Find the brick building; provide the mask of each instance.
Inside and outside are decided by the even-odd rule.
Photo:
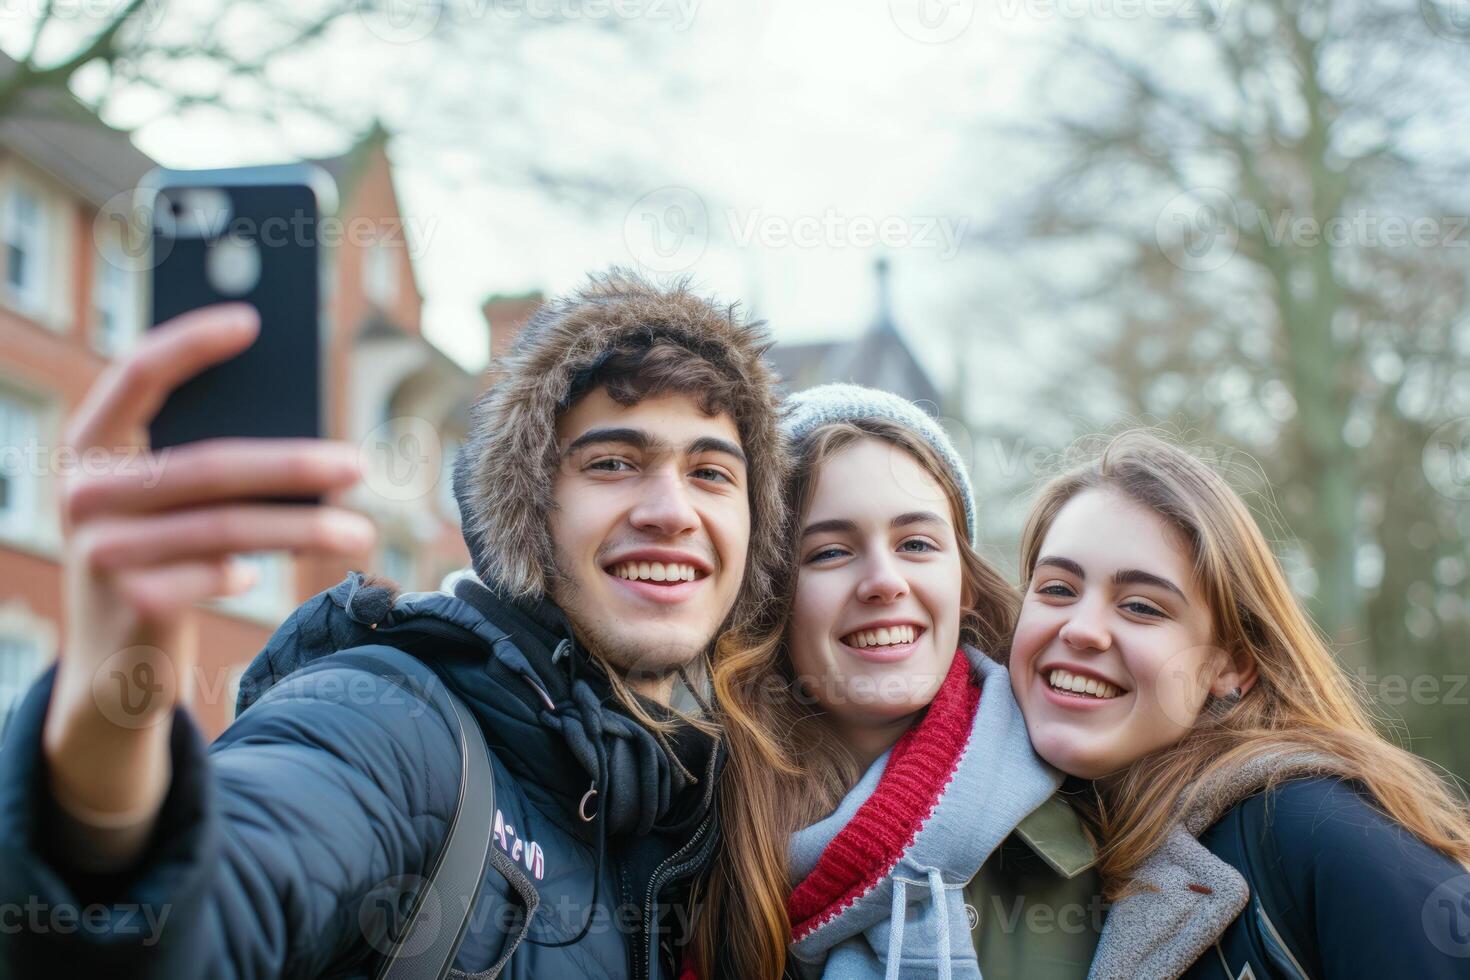
[[[60,533],[56,503],[62,422],[110,359],[130,349],[147,322],[147,272],[125,262],[105,216],[108,202],[129,191],[154,164],[124,133],[107,127],[67,92],[32,92],[0,122],[0,698],[0,726],[14,699],[61,648]],[[329,435],[361,446],[368,477],[337,502],[369,514],[379,527],[378,551],[348,560],[303,559],[280,553],[251,556],[262,575],[248,595],[202,605],[189,618],[186,641],[197,651],[192,708],[208,736],[218,734],[231,720],[238,674],[294,605],[340,580],[349,568],[373,568],[411,589],[435,588],[444,575],[468,562],[447,477],[453,455],[465,430],[466,408],[482,383],[424,339],[420,327],[422,301],[410,257],[415,231],[399,209],[383,129],[374,126],[347,154],[317,162],[336,179],[339,196],[337,242],[325,251],[323,301]],[[486,303],[500,347],[535,306],[535,296]],[[1,54],[0,76],[15,66]]]

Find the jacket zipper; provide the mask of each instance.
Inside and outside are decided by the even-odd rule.
[[[654,964],[653,913],[657,896],[666,882],[683,873],[690,867],[698,863],[699,857],[687,861],[671,869],[668,865],[682,857],[699,843],[711,823],[712,816],[707,816],[685,846],[667,858],[656,868],[650,882],[644,909],[645,955],[635,974],[635,980],[645,980],[652,977]]]

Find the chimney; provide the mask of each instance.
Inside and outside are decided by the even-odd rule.
[[[524,294],[508,295],[495,294],[488,298],[482,306],[482,313],[486,320],[490,338],[489,349],[489,362],[492,366],[509,348],[515,338],[531,316],[544,301],[544,297],[538,290]]]

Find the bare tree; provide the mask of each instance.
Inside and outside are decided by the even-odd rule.
[[[1438,6],[1351,0],[1238,0],[1212,8],[1189,8],[1122,36],[1094,23],[1074,24],[1051,64],[1057,99],[1036,122],[1008,132],[1045,173],[1026,194],[1022,220],[991,239],[1023,253],[1045,310],[1085,338],[1055,370],[1059,383],[1039,400],[1059,415],[1101,423],[1118,416],[1182,419],[1211,440],[1252,452],[1276,490],[1260,510],[1281,512],[1295,537],[1280,542],[1320,625],[1416,733],[1444,736],[1414,747],[1470,774],[1470,745],[1449,726],[1468,701],[1447,668],[1470,649],[1466,548],[1470,534],[1470,480],[1449,472],[1470,458],[1436,462],[1433,438],[1450,440],[1449,454],[1470,452],[1458,420],[1470,413],[1470,201],[1470,155],[1453,136],[1470,121],[1468,36]],[[1394,695],[1399,680],[1422,676],[1419,694]],[[1080,253],[1095,276],[1062,275]]]

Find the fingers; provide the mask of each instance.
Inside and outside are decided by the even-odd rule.
[[[146,332],[135,352],[111,365],[89,391],[67,427],[67,443],[79,451],[98,446],[110,448],[133,445],[173,389],[210,366],[233,357],[251,345],[259,330],[258,313],[247,304],[235,303],[208,307],[188,312]]]
[[[72,527],[101,514],[139,514],[226,501],[265,497],[310,497],[351,486],[361,475],[356,450],[346,444],[310,439],[215,439],[178,447],[117,466],[111,473],[72,479],[65,489],[64,505],[66,522]]]
[[[212,561],[185,561],[162,566],[129,570],[117,576],[116,586],[118,593],[139,618],[146,622],[164,622],[172,620],[198,601],[243,593],[253,585],[257,577],[254,569],[240,562],[225,559]]]
[[[96,519],[80,530],[74,543],[85,566],[93,572],[106,573],[191,560],[218,561],[237,553],[282,550],[349,555],[358,555],[372,546],[376,535],[370,520],[347,509],[308,505],[254,505],[242,504],[171,512],[154,516]]]

